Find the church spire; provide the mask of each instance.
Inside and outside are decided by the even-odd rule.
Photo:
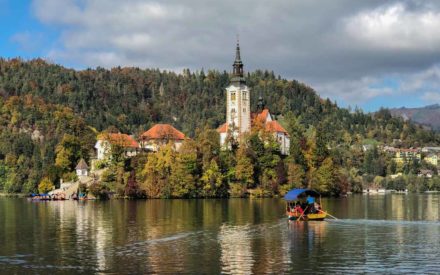
[[[261,94],[260,95],[258,99],[257,110],[259,111],[263,111],[265,107],[265,102]]]
[[[237,35],[237,40],[236,51],[236,55],[235,62],[241,63],[240,49],[238,36]]]
[[[238,37],[237,38],[236,53],[235,60],[233,64],[233,73],[232,84],[237,84],[237,85],[241,84],[245,84],[244,73],[243,68],[243,64],[241,60],[240,47]]]

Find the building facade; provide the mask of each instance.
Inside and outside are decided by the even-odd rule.
[[[76,171],[77,176],[80,177],[84,176],[88,176],[89,171],[89,168],[87,164],[83,158],[81,158],[75,169]]]
[[[125,156],[129,157],[136,156],[140,149],[139,145],[136,140],[132,137],[126,134],[116,133],[105,133],[98,136],[96,144],[95,143],[96,155],[98,160],[102,160],[110,158],[112,150],[112,146],[117,146],[123,148]]]
[[[259,125],[263,131],[272,135],[279,145],[280,150],[281,154],[286,155],[290,155],[290,138],[287,131],[278,123],[278,121],[272,119],[272,115],[270,113],[269,109],[265,108],[264,107],[263,103],[258,104],[264,109],[262,111],[254,115],[253,122],[254,125]]]
[[[235,62],[233,64],[233,74],[230,85],[226,89],[226,123],[222,127],[226,130],[220,133],[221,139],[220,139],[222,147],[226,143],[227,134],[231,135],[234,139],[239,140],[242,135],[247,132],[250,132],[251,128],[250,98],[250,92],[246,84],[244,76],[243,64],[241,59],[239,43],[237,41]]]
[[[410,161],[421,161],[421,154],[419,149],[395,149],[395,157],[393,158],[397,164],[401,164],[406,163]]]
[[[427,163],[429,163],[435,166],[438,166],[438,155],[436,154],[431,154],[427,155],[424,159]]]
[[[250,132],[252,127],[258,122],[256,121],[263,123],[264,130],[273,133],[275,139],[280,145],[281,154],[288,155],[290,150],[290,140],[287,131],[276,121],[272,120],[269,110],[264,108],[262,97],[260,95],[259,109],[260,113],[255,114],[251,114],[250,105],[250,90],[247,86],[244,76],[243,63],[241,60],[240,49],[239,43],[237,41],[235,60],[233,64],[233,71],[231,83],[226,89],[226,122],[217,129],[220,135],[220,143],[222,147],[228,146],[228,137],[238,141],[246,133]]]
[[[147,131],[142,134],[140,138],[140,146],[148,151],[156,152],[163,146],[171,142],[172,142],[175,150],[178,151],[180,148],[183,142],[186,138],[184,134],[172,126],[168,124],[156,124],[151,128]]]

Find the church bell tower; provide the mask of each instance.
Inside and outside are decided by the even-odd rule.
[[[235,60],[233,64],[233,72],[230,85],[226,88],[227,102],[227,122],[228,128],[231,132],[233,137],[237,139],[242,133],[250,132],[251,128],[250,101],[250,93],[249,89],[246,85],[246,82],[244,77],[243,64],[241,60],[239,41],[237,40]]]

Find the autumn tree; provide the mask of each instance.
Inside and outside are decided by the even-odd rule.
[[[171,197],[172,193],[172,187],[169,179],[175,159],[175,154],[174,149],[171,143],[170,143],[165,146],[161,147],[157,153],[151,154],[149,155],[143,171],[145,181],[141,187],[146,191],[146,195],[151,198],[167,198]]]
[[[48,192],[54,189],[54,185],[50,180],[49,178],[45,177],[40,181],[40,182],[38,186],[38,190],[40,194],[43,194]]]
[[[196,184],[198,168],[197,157],[197,148],[195,142],[190,140],[183,141],[183,143],[178,153],[176,153],[175,161],[172,163],[171,170],[170,178],[171,190],[171,196],[177,198],[187,197],[192,197],[196,196]]]
[[[216,161],[212,159],[209,165],[204,168],[203,174],[201,178],[202,186],[202,196],[207,197],[218,197],[225,196],[225,192],[223,184],[223,176]]]

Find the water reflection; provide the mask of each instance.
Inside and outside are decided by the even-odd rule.
[[[377,272],[393,273],[402,272],[440,273],[440,264],[437,259],[440,248],[440,195],[401,195],[367,196],[362,195],[341,199],[324,199],[324,206],[330,213],[341,219],[321,222],[288,222],[284,216],[284,202],[277,199],[247,200],[170,200],[83,202],[32,202],[14,199],[0,199],[0,270],[5,273],[37,272],[88,273],[104,272],[113,273],[205,273],[209,274],[228,273],[246,274],[255,273],[281,273],[304,272],[308,273]]]
[[[218,237],[220,245],[221,253],[222,273],[231,274],[250,274],[254,263],[253,255],[251,245],[251,234],[249,225],[241,226],[234,226],[222,225],[220,228]]]

